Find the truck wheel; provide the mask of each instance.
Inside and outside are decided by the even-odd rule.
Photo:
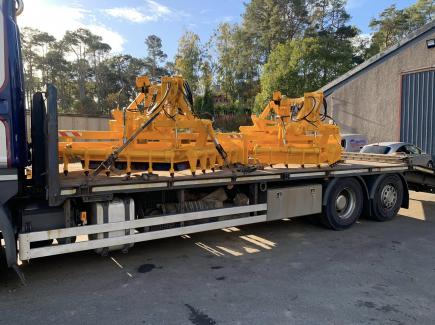
[[[328,228],[335,230],[342,230],[350,228],[358,219],[362,213],[363,205],[363,192],[360,184],[356,179],[350,178],[345,178],[343,179],[339,179],[335,184],[327,199],[321,219],[323,225]]]
[[[403,184],[399,176],[394,174],[385,177],[378,185],[375,191],[374,196],[372,202],[372,219],[379,221],[388,221],[394,218],[397,214],[402,204],[403,196],[404,195]]]

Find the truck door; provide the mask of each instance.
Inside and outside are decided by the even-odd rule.
[[[16,20],[16,0],[0,0],[0,107],[0,168],[17,168],[21,169],[27,165],[27,142],[25,120],[25,112],[23,78],[23,70],[21,58],[20,43],[20,36]]]

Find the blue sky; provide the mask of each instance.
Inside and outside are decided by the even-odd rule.
[[[85,27],[102,36],[104,40],[112,46],[114,52],[128,53],[140,57],[145,55],[144,39],[146,35],[154,34],[162,38],[165,51],[171,60],[176,53],[178,39],[187,30],[196,32],[204,42],[209,38],[219,23],[224,21],[234,23],[239,22],[244,9],[244,4],[247,0],[106,0],[25,0],[25,10],[18,20],[21,27],[28,26],[40,29],[51,33],[59,39],[65,31],[81,27]],[[400,8],[406,7],[415,2],[411,0],[348,0],[347,8],[352,17],[351,22],[366,34],[370,33],[368,26],[370,19],[374,17],[385,8],[394,3]]]

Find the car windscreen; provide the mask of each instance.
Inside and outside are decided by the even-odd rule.
[[[390,147],[386,146],[379,146],[375,145],[377,146],[368,146],[364,147],[361,151],[361,153],[382,154],[388,154],[389,150],[390,152]]]

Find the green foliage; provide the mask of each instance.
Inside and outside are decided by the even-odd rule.
[[[346,24],[351,17],[346,13],[344,0],[317,0],[312,2],[312,10],[308,13],[310,25],[304,30],[304,37],[289,37],[286,41],[279,44],[270,52],[267,62],[263,66],[261,78],[261,91],[256,95],[254,111],[259,112],[270,99],[274,91],[279,90],[284,94],[291,97],[300,97],[306,92],[318,90],[330,81],[344,73],[362,60],[358,57],[357,50],[352,43],[353,38],[358,34],[358,30],[354,27]]]
[[[354,65],[353,60],[353,49],[350,42],[344,42],[333,37],[327,35],[321,37],[313,38],[313,37],[289,41],[287,43],[278,45],[271,54],[268,61],[265,65],[261,79],[261,91],[256,98],[255,109],[257,112],[264,108],[265,103],[269,101],[274,91],[279,90],[284,94],[291,97],[300,97],[306,92],[318,90],[324,85],[347,71]]]
[[[371,44],[367,51],[365,56],[369,57],[378,53],[396,44],[408,34],[418,28],[422,26],[433,19],[435,15],[435,6],[433,0],[418,0],[417,2],[409,7],[402,9],[397,9],[395,5],[391,5],[381,12],[378,18],[372,19],[369,26],[374,31]]]
[[[194,94],[198,92],[199,83],[201,66],[202,66],[203,53],[201,47],[200,39],[198,35],[192,32],[188,31],[179,39],[178,50],[175,59],[175,71],[179,74],[183,76],[188,82]]]
[[[253,0],[247,3],[241,28],[250,40],[251,44],[255,44],[254,50],[256,55],[259,64],[266,62],[271,51],[279,44],[302,36],[308,23],[308,8],[305,0]]]
[[[150,58],[157,66],[154,72],[162,75],[167,73],[166,68],[159,65],[166,56],[161,51],[161,41],[155,37],[149,37],[149,57],[144,60],[127,55],[110,55],[110,46],[102,41],[102,37],[92,34],[89,30],[81,29],[66,32],[65,36],[57,42],[53,36],[34,29],[24,28],[21,35],[24,62],[26,89],[26,101],[29,108],[33,93],[39,90],[44,90],[46,83],[53,83],[58,87],[59,111],[95,114],[109,114],[110,110],[117,106],[123,107],[129,104],[136,95],[134,87],[136,76],[151,72],[152,68],[148,63]]]
[[[194,111],[199,117],[204,118],[210,118],[210,117],[214,116],[215,111],[213,99],[213,95],[212,95],[211,91],[207,91],[201,96],[196,96],[196,97],[194,101]]]
[[[83,113],[93,112],[97,110],[102,111],[106,108],[102,106],[103,100],[99,91],[95,93],[95,89],[100,83],[98,71],[98,66],[101,62],[107,56],[111,49],[109,45],[102,42],[102,37],[91,33],[88,29],[80,28],[74,31],[67,31],[61,42],[66,50],[66,53],[74,57],[72,64],[72,75],[75,82],[73,89],[74,96],[77,100],[74,104],[74,110]],[[93,93],[96,95],[96,104],[94,105]]]
[[[146,59],[145,58],[145,63],[148,67],[149,73],[148,73],[152,79],[156,79],[161,76],[165,75],[165,68],[160,67],[160,63],[164,62],[168,56],[162,51],[162,40],[158,36],[154,35],[149,35],[145,40],[145,44],[147,48],[148,55]]]
[[[39,90],[45,90],[45,83],[54,83],[58,89],[60,111],[99,114],[107,114],[116,106],[125,107],[137,96],[134,87],[136,75],[148,74],[155,82],[163,75],[181,74],[189,83],[194,94],[194,110],[201,117],[219,117],[220,129],[233,129],[233,122],[241,123],[254,107],[257,112],[262,109],[276,89],[288,96],[301,96],[304,92],[317,90],[365,59],[395,44],[408,33],[433,19],[435,7],[432,0],[419,0],[408,8],[398,10],[394,5],[387,8],[369,23],[374,32],[371,39],[362,37],[358,29],[348,24],[350,17],[346,10],[346,0],[251,0],[245,4],[245,11],[239,24],[221,23],[207,43],[202,43],[198,35],[188,31],[180,38],[176,56],[170,62],[162,49],[162,41],[157,35],[150,35],[144,38],[146,58],[136,58],[130,55],[112,55],[110,46],[103,42],[102,38],[83,28],[67,32],[60,41],[49,34],[35,29],[24,28],[21,35],[26,87],[26,103],[30,106],[32,94]],[[221,116],[233,116],[227,120]],[[234,116],[241,116],[241,121]]]

